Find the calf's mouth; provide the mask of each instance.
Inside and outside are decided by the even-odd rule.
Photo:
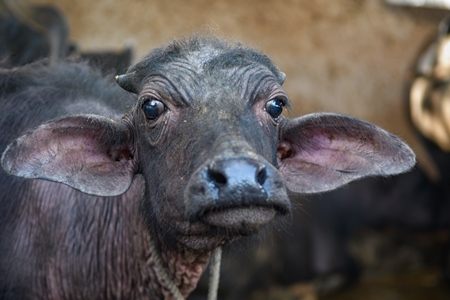
[[[242,234],[248,234],[257,231],[262,226],[270,222],[276,215],[276,209],[269,207],[233,207],[217,211],[213,210],[205,214],[202,219],[206,223],[213,226],[241,233]]]

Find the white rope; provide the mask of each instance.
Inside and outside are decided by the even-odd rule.
[[[161,257],[158,253],[155,245],[150,237],[148,233],[148,239],[150,250],[153,260],[155,267],[155,271],[157,276],[165,285],[165,286],[173,296],[175,300],[185,300],[179,289],[170,277],[167,272],[162,263]],[[220,276],[220,269],[222,253],[222,249],[223,248],[219,247],[212,251],[211,260],[210,279],[209,281],[208,300],[217,300],[218,289]]]
[[[164,267],[160,256],[157,251],[155,245],[150,237],[149,233],[148,236],[147,234],[150,247],[150,251],[153,258],[153,260],[155,267],[155,271],[157,276],[165,285],[165,286],[173,296],[175,300],[183,300],[185,299],[181,293],[179,289],[173,281],[169,276]]]
[[[221,258],[222,254],[222,249],[223,248],[219,247],[213,251],[211,259],[210,272],[209,288],[208,293],[208,300],[217,300],[218,289],[219,285],[220,273]]]

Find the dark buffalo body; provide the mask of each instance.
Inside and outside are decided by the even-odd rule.
[[[332,114],[314,114],[291,120],[282,117],[283,108],[291,104],[282,86],[284,76],[268,57],[254,50],[212,37],[196,36],[174,42],[155,50],[117,79],[119,86],[82,63],[60,63],[49,66],[38,62],[18,68],[0,70],[1,125],[0,150],[3,154],[0,178],[0,294],[7,299],[105,299],[118,298],[133,299],[173,297],[154,262],[160,257],[165,270],[185,297],[193,290],[207,263],[212,250],[241,236],[254,234],[271,221],[289,213],[290,205],[287,189],[301,193],[312,193],[330,190],[357,178],[373,175],[387,175],[405,171],[414,164],[414,153],[397,138],[373,125],[350,117]]]

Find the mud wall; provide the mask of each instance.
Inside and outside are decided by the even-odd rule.
[[[400,136],[411,144],[419,155],[421,162],[426,164],[426,159],[407,121],[405,107],[405,82],[412,63],[423,44],[436,30],[438,22],[447,13],[436,10],[394,7],[386,4],[383,0],[293,0],[277,1],[273,0],[223,1],[193,0],[133,0],[127,1],[105,0],[32,0],[34,2],[55,4],[66,14],[71,26],[71,37],[85,50],[120,49],[132,41],[136,47],[136,58],[142,57],[148,50],[177,36],[186,35],[198,31],[208,31],[224,37],[238,40],[258,48],[273,58],[287,77],[285,88],[294,104],[291,116],[317,111],[331,111],[349,114],[371,121]]]

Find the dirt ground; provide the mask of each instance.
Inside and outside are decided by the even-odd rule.
[[[440,300],[450,299],[450,286],[448,282],[444,282],[442,268],[445,259],[448,255],[448,247],[450,239],[449,231],[439,231],[423,233],[406,232],[393,229],[385,229],[383,230],[364,230],[354,235],[349,244],[349,248],[364,270],[360,279],[347,287],[323,292],[318,281],[298,283],[289,287],[271,287],[267,290],[256,290],[252,295],[252,300],[358,300],[362,299],[369,300],[423,300],[427,299]],[[328,280],[340,280],[337,278],[332,278]]]

